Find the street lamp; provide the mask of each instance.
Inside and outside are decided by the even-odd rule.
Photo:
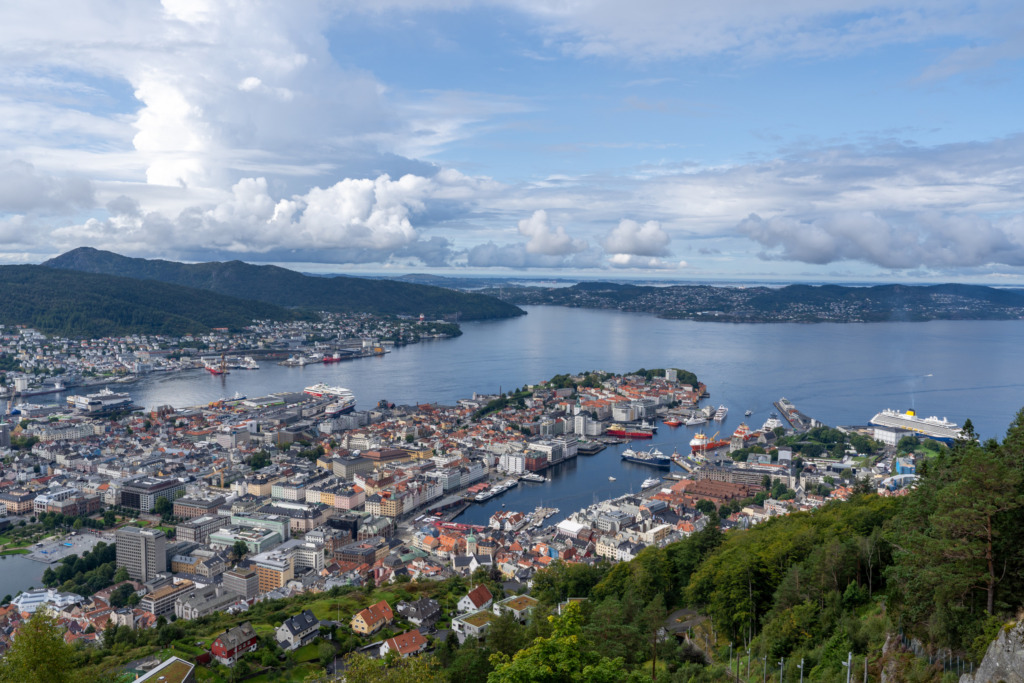
[[[848,652],[848,657],[847,661],[841,663],[846,667],[847,671],[846,679],[846,683],[850,683],[851,679],[852,663],[852,652]]]
[[[804,682],[803,681],[804,665],[804,660],[802,657],[800,664],[797,665],[797,667],[800,671],[800,683]]]
[[[780,680],[779,678],[780,683],[782,683],[783,679],[784,665],[784,657],[781,657],[779,662],[780,668]]]

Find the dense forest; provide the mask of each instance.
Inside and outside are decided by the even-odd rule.
[[[183,286],[110,275],[64,271],[38,266],[0,266],[0,324],[8,325],[25,324],[46,333],[75,338],[94,338],[135,333],[174,335],[208,332],[212,327],[227,327],[238,331],[257,319],[286,321],[304,317],[281,306],[238,298]]]
[[[391,280],[341,276],[327,277],[310,276],[275,266],[257,266],[238,261],[189,264],[163,260],[125,257],[115,253],[83,247],[44,262],[43,266],[63,270],[121,275],[142,280],[152,280],[205,290],[229,296],[240,296],[275,305],[341,313],[362,312],[383,315],[425,315],[433,319],[458,314],[462,321],[512,317],[524,314],[518,307],[489,296]]]

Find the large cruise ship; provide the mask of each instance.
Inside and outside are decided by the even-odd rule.
[[[959,425],[944,418],[932,417],[924,418],[918,417],[913,409],[902,413],[895,410],[887,409],[875,415],[869,422],[869,425],[891,427],[913,431],[927,438],[947,443],[951,443],[963,435]]]
[[[305,388],[304,393],[320,398],[327,398],[336,399],[329,407],[331,414],[338,415],[350,412],[353,410],[356,404],[356,399],[353,393],[348,389],[341,387],[327,385],[323,383],[319,383]]]
[[[100,414],[134,408],[132,400],[129,393],[115,392],[105,388],[99,392],[85,396],[77,395],[67,397],[67,402],[70,407],[89,414]]]

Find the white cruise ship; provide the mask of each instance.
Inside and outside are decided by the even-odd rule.
[[[96,393],[85,396],[77,395],[67,397],[67,403],[71,407],[88,414],[99,414],[133,408],[132,399],[128,393],[120,392],[114,392],[106,388]]]
[[[946,443],[950,443],[963,435],[959,425],[944,418],[932,417],[924,418],[918,417],[913,409],[902,413],[895,410],[887,409],[875,415],[869,422],[869,425],[876,426],[892,427],[912,431],[925,437]]]
[[[304,393],[320,398],[326,398],[337,399],[328,407],[333,415],[338,415],[350,412],[353,410],[356,404],[356,399],[353,393],[348,389],[341,387],[327,385],[323,383],[319,383],[305,388]]]

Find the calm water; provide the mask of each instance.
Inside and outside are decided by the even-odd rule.
[[[42,589],[43,585],[41,577],[48,565],[28,559],[23,555],[10,555],[8,556],[0,556],[0,598],[7,594],[14,596],[19,592],[33,587]]]
[[[137,402],[145,406],[202,404],[238,393],[251,396],[301,388],[320,381],[350,387],[358,398],[360,408],[371,408],[382,398],[398,403],[434,402],[448,403],[476,392],[496,392],[543,380],[560,373],[597,369],[624,372],[644,367],[681,367],[695,372],[709,387],[713,405],[724,403],[731,411],[721,430],[729,435],[742,420],[758,428],[773,410],[771,402],[785,395],[807,414],[829,424],[863,424],[881,408],[916,409],[919,414],[945,416],[959,423],[970,417],[981,437],[1001,437],[1024,400],[1024,375],[1020,361],[1024,340],[1024,322],[953,322],[797,325],[793,324],[750,325],[661,320],[650,315],[551,307],[528,307],[529,315],[512,320],[463,324],[464,336],[398,348],[385,356],[335,364],[287,368],[265,361],[260,371],[236,371],[219,378],[200,370],[169,376],[153,376],[129,387]],[[552,472],[549,484],[524,484],[484,505],[474,505],[460,520],[482,522],[500,507],[528,511],[541,504],[562,509],[562,516],[595,500],[637,489],[642,479],[659,471],[619,461],[619,447],[592,457],[582,456]],[[686,448],[693,430],[661,428],[654,444],[665,451]],[[749,419],[742,416],[747,408],[755,412]]]

